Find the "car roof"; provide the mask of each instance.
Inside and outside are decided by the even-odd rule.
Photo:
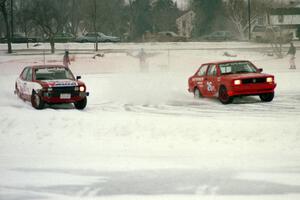
[[[30,67],[34,69],[38,69],[51,68],[68,68],[62,65],[33,65],[31,66],[27,66]]]
[[[251,62],[247,60],[225,60],[223,61],[217,61],[213,62],[203,63],[201,66],[203,65],[216,64],[216,65],[228,63],[243,62]]]

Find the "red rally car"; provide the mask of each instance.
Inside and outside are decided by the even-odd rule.
[[[87,97],[89,94],[86,90],[85,84],[78,80],[82,77],[78,76],[75,78],[70,69],[64,66],[50,65],[42,65],[38,66],[31,66],[25,67],[20,75],[17,79],[15,85],[15,92],[20,98],[24,100],[31,101],[32,106],[37,109],[43,109],[45,104],[45,103],[50,104],[74,103],[75,108],[80,110],[85,108],[87,104]]]
[[[238,96],[255,95],[259,95],[261,101],[268,102],[272,101],[274,97],[274,90],[276,86],[275,80],[273,75],[262,73],[262,69],[258,69],[254,64],[249,61],[243,60],[233,61],[214,62],[210,63],[202,64],[195,74],[188,79],[189,92],[194,93],[195,98],[206,97],[218,97],[221,103],[226,104],[232,103],[233,99]]]

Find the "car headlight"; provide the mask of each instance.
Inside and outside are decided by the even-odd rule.
[[[48,87],[48,92],[54,91],[53,90],[53,88],[52,87]]]
[[[266,82],[268,83],[272,83],[273,81],[273,77],[267,77]]]
[[[79,89],[80,92],[84,92],[85,91],[85,87],[84,86],[80,86]]]
[[[241,80],[234,80],[234,85],[239,85],[243,82]]]

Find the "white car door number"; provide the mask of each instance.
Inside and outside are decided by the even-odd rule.
[[[211,81],[207,81],[207,91],[210,92],[214,91],[214,87],[212,82]]]

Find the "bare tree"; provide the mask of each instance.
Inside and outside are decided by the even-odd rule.
[[[49,40],[51,48],[51,53],[55,53],[55,43],[54,38],[57,33],[63,30],[64,26],[66,25],[68,21],[69,11],[68,7],[69,1],[67,0],[50,0],[52,1],[46,0],[35,0],[32,5],[31,10],[33,22],[38,26],[39,26],[42,31],[45,35],[48,40]]]
[[[248,29],[249,31],[249,23],[248,14],[247,9],[248,11],[248,5],[246,1],[242,0],[227,0],[225,3],[226,14],[230,21],[233,23],[240,35],[241,39],[246,39],[245,34]],[[271,4],[272,0],[266,0],[262,1],[258,0],[251,0],[251,9],[250,24],[254,24],[258,18],[258,17],[267,15],[267,11]]]
[[[11,32],[8,19],[7,4],[7,0],[0,0],[0,11],[2,12],[3,16],[6,29],[6,35],[8,47],[8,53],[12,53],[11,36]]]

